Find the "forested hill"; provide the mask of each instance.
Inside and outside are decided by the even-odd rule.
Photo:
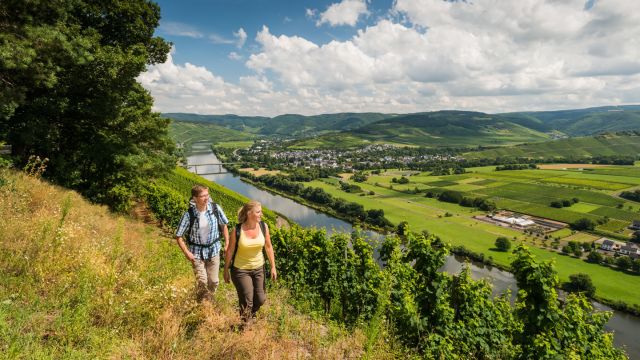
[[[524,144],[515,146],[503,147],[467,153],[464,158],[486,158],[509,157],[546,158],[550,158],[554,157],[563,159],[605,156],[622,155],[633,157],[640,155],[640,136],[631,134],[609,134],[587,137],[580,137],[564,139],[559,139],[542,143]]]
[[[343,113],[308,116],[293,114],[286,114],[271,118],[255,116],[221,115],[204,115],[181,113],[164,113],[163,116],[170,119],[182,121],[214,124],[237,130],[264,135],[273,135],[300,136],[353,129],[364,125],[390,117],[391,115],[379,113]]]
[[[614,132],[628,130],[636,130],[640,129],[640,105],[629,105],[625,106],[611,106],[572,110],[512,113],[506,114],[500,114],[504,119],[536,130],[544,132],[556,130],[570,136],[583,136],[607,132]]]
[[[429,146],[447,146],[491,144],[520,143],[530,141],[543,141],[549,139],[548,135],[505,120],[498,115],[492,115],[478,112],[456,111],[439,111],[433,112],[407,115],[390,118],[364,126],[349,132],[350,135],[372,141],[386,141]]]
[[[168,118],[185,122],[213,124],[244,132],[249,137],[253,134],[259,136],[291,136],[305,138],[294,145],[298,147],[332,147],[355,146],[376,142],[383,142],[412,145],[435,146],[500,145],[530,142],[540,142],[556,136],[584,136],[629,130],[640,130],[640,104],[626,106],[612,106],[570,110],[492,114],[469,111],[440,111],[409,114],[361,113],[343,113],[308,116],[288,114],[271,118],[267,117],[228,115],[203,115],[179,113],[167,113],[162,115]]]

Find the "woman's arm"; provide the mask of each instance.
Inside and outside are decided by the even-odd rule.
[[[235,228],[231,233],[230,240],[226,251],[225,252],[225,260],[223,276],[226,283],[230,283],[230,274],[229,272],[233,255],[233,252],[235,252],[237,238],[236,240],[236,233]]]
[[[275,262],[275,258],[270,236],[268,225],[265,222],[265,228],[266,232],[265,237],[265,248],[267,255],[268,258],[271,265],[271,278],[274,282],[277,278],[277,274]]]

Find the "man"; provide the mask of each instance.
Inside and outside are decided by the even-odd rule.
[[[227,226],[228,220],[221,207],[211,201],[209,197],[208,188],[202,185],[194,185],[191,192],[192,196],[189,209],[183,215],[177,229],[176,236],[178,245],[186,257],[192,264],[197,283],[197,296],[199,301],[211,299],[216,290],[219,283],[220,251],[222,246],[221,237],[225,239],[225,252],[228,245],[229,234]]]

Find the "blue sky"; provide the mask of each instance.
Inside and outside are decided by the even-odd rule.
[[[162,21],[156,33],[175,44],[167,63],[152,66],[138,80],[154,95],[156,111],[210,114],[276,115],[286,113],[309,114],[368,111],[401,113],[447,109],[459,109],[492,112],[563,109],[605,105],[640,103],[640,14],[631,0],[476,0],[472,1],[400,0],[268,1],[264,0],[182,1],[158,1],[162,11]]]
[[[156,34],[175,44],[178,49],[173,58],[178,63],[188,62],[204,66],[229,79],[252,73],[242,62],[229,59],[228,55],[233,52],[245,58],[258,48],[254,37],[264,26],[268,26],[272,33],[293,36],[301,36],[316,43],[326,43],[332,40],[347,40],[356,34],[358,28],[350,26],[331,26],[327,24],[316,26],[317,20],[307,14],[307,9],[321,11],[325,10],[334,2],[305,0],[293,1],[271,0],[204,0],[196,1],[190,0],[180,1],[165,0],[156,2],[161,6],[162,14],[161,24]],[[358,26],[374,25],[376,17],[387,16],[393,0],[371,2],[368,8],[369,15],[359,17]],[[241,27],[247,35],[246,41],[242,48],[238,48],[238,31]]]

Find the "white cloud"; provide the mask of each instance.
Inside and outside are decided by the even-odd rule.
[[[234,37],[236,37],[237,41],[236,44],[237,48],[242,48],[245,43],[246,39],[247,39],[247,35],[244,29],[242,28],[241,27],[238,31],[233,33]]]
[[[364,0],[343,0],[339,3],[334,3],[328,7],[326,11],[320,14],[320,18],[316,23],[317,27],[327,22],[331,26],[347,25],[351,26],[355,26],[358,20],[361,15],[368,15],[367,5]],[[310,14],[307,8],[307,15],[315,15],[315,13]]]
[[[208,38],[212,43],[217,44],[224,44],[226,45],[231,44],[235,44],[238,42],[237,41],[223,36],[215,33],[213,33],[208,36]]]
[[[315,9],[311,9],[307,8],[305,11],[305,16],[309,18],[314,18],[316,16],[317,12],[317,10]]]
[[[202,38],[203,34],[195,28],[187,24],[176,22],[166,22],[162,21],[159,30],[164,33],[169,35],[190,37],[193,38]]]
[[[156,106],[162,111],[179,111],[181,102],[202,113],[236,112],[241,114],[274,115],[293,112],[311,114],[347,111],[411,112],[444,109],[466,109],[492,112],[570,108],[626,103],[640,103],[640,17],[632,2],[621,0],[597,1],[585,7],[586,0],[547,1],[539,0],[486,0],[473,2],[430,0],[396,0],[392,12],[399,16],[378,20],[375,24],[358,29],[353,37],[346,40],[317,43],[300,36],[272,34],[266,26],[255,37],[257,47],[244,64],[254,73],[239,79],[236,84],[229,83],[206,69],[190,65],[162,64],[168,67],[161,71],[153,67],[141,77],[156,99]],[[185,93],[190,95],[189,101],[179,99]],[[307,10],[307,16],[316,16],[314,10]],[[213,89],[210,95],[204,95],[209,88]],[[174,83],[177,90],[168,89]]]
[[[243,56],[235,52],[231,52],[228,54],[228,58],[232,60],[239,61],[243,59]]]

